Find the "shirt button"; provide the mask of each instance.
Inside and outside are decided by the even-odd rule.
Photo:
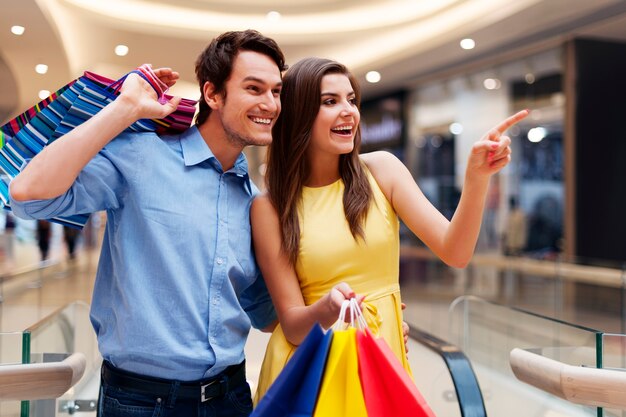
[[[216,263],[219,265],[222,265],[224,261],[221,257],[219,257],[216,259]]]
[[[217,305],[218,303],[217,297],[214,297],[212,300],[213,305]]]

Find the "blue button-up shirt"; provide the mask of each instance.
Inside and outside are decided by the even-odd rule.
[[[92,301],[91,318],[103,357],[119,368],[146,375],[171,379],[194,380],[212,376],[243,360],[244,346],[251,324],[258,328],[268,326],[276,316],[252,251],[249,210],[253,197],[258,191],[248,178],[246,157],[241,153],[232,169],[225,173],[195,126],[178,136],[160,137],[153,133],[123,133],[111,142],[84,168],[70,190],[55,199],[11,203],[14,214],[24,218],[45,218],[106,210],[107,221]]]

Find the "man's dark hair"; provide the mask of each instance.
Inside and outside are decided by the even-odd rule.
[[[196,62],[195,70],[201,93],[199,104],[199,112],[196,118],[196,125],[202,125],[209,116],[211,109],[206,102],[202,93],[204,84],[208,82],[212,83],[216,93],[225,95],[225,84],[231,75],[234,61],[239,52],[244,50],[260,53],[266,55],[274,61],[282,73],[286,68],[284,55],[275,41],[254,30],[227,32],[214,39],[199,56]]]

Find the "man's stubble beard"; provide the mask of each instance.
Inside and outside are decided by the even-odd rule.
[[[271,142],[271,136],[269,141],[255,138],[250,136],[246,136],[242,134],[231,128],[229,124],[225,121],[222,113],[220,113],[220,120],[224,130],[227,141],[232,145],[237,147],[256,146],[268,146]],[[227,97],[225,91],[222,96],[223,102],[224,110],[227,104]]]
[[[267,146],[271,141],[256,138],[249,135],[243,135],[235,130],[230,128],[230,126],[222,121],[222,125],[224,129],[226,138],[232,145],[237,147],[256,146]]]

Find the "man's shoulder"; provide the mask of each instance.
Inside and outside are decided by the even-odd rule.
[[[105,150],[116,152],[124,152],[131,151],[135,153],[152,153],[159,152],[160,145],[170,147],[175,145],[179,146],[179,135],[160,135],[155,132],[131,132],[125,131],[121,133],[105,146]]]
[[[124,131],[118,135],[105,146],[106,149],[111,149],[129,147],[139,143],[152,140],[159,139],[159,136],[154,132],[136,132]]]

